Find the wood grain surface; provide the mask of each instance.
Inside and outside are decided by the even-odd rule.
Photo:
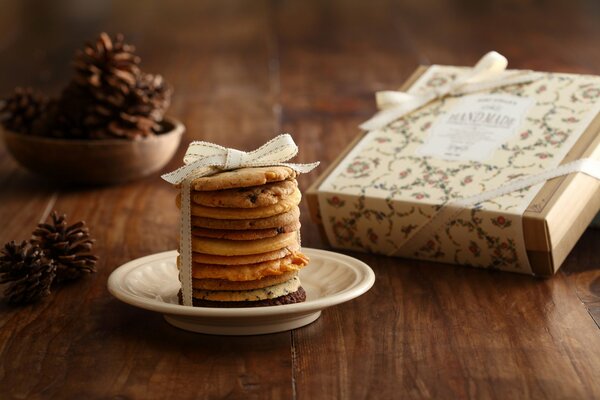
[[[25,308],[0,307],[0,399],[154,399],[231,398],[251,399],[526,398],[600,398],[600,230],[587,230],[556,276],[547,280],[476,269],[351,253],[373,267],[378,278],[372,290],[360,298],[325,311],[317,322],[293,332],[247,337],[225,337],[194,334],[171,327],[159,315],[122,304],[107,293],[106,280],[113,269],[131,259],[176,247],[178,212],[174,205],[174,190],[157,176],[118,186],[92,187],[61,187],[20,169],[0,144],[0,242],[27,238],[35,224],[56,208],[73,220],[84,219],[92,228],[100,258],[97,274],[55,290],[48,300]],[[600,74],[600,3],[593,1],[468,0],[348,1],[130,1],[126,2],[6,0],[0,3],[0,95],[7,95],[16,85],[30,85],[55,94],[70,77],[69,64],[72,51],[101,31],[123,32],[137,47],[147,71],[162,73],[176,88],[170,114],[186,123],[185,143],[165,171],[178,166],[187,142],[203,140],[250,150],[280,132],[292,132],[301,149],[299,161],[321,160],[325,168],[357,133],[357,125],[375,112],[374,91],[398,87],[419,63],[470,65],[492,48],[508,56],[511,67]],[[326,248],[302,205],[304,246]],[[301,176],[300,185],[304,190],[317,175]]]

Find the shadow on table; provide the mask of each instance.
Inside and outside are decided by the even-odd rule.
[[[201,351],[207,354],[221,354],[225,350],[232,354],[238,351],[245,351],[247,347],[251,345],[253,351],[261,351],[272,350],[280,346],[290,349],[290,331],[265,335],[235,336],[212,335],[190,332],[174,327],[165,321],[162,314],[135,308],[113,299],[110,303],[112,311],[102,314],[109,316],[108,320],[104,321],[113,335],[117,335],[126,340],[134,340],[143,342],[145,346],[151,346],[166,351],[182,351],[186,352]]]

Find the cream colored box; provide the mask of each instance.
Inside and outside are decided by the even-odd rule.
[[[600,76],[540,73],[534,82],[497,88],[484,93],[445,97],[403,117],[385,128],[359,134],[309,189],[306,195],[313,220],[321,225],[324,237],[336,248],[454,263],[545,276],[555,273],[600,208],[600,183],[592,177],[579,172],[559,177],[538,185],[483,202],[472,208],[460,210],[413,253],[402,253],[402,244],[414,231],[426,226],[430,218],[449,200],[469,196],[505,185],[522,177],[538,173],[581,158],[600,159]],[[451,124],[458,118],[470,118],[464,107],[475,101],[492,101],[515,100],[515,110],[524,110],[515,132],[483,129],[487,142],[454,146],[462,133],[447,138],[448,125],[440,125],[442,120]],[[425,90],[453,79],[467,69],[461,67],[434,66],[418,68],[401,90]],[[490,122],[502,125],[503,121],[498,119]]]

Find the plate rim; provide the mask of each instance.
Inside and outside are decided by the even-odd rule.
[[[303,247],[302,251],[311,256],[332,259],[352,268],[362,273],[362,279],[355,281],[348,287],[336,294],[300,303],[266,307],[240,308],[218,308],[194,307],[162,302],[133,295],[122,290],[119,284],[119,278],[148,261],[157,259],[171,257],[177,254],[177,250],[169,250],[148,255],[131,260],[114,269],[107,280],[107,290],[117,299],[127,304],[150,311],[159,312],[163,314],[193,317],[214,318],[248,318],[283,315],[312,313],[336,305],[346,302],[360,296],[365,293],[374,285],[375,275],[372,269],[364,262],[348,255],[325,250]]]

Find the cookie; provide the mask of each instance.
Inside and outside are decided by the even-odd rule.
[[[192,253],[192,261],[199,264],[218,265],[246,265],[281,259],[291,255],[300,249],[299,243],[294,244],[274,251],[251,255],[233,256],[224,256],[196,253],[197,252]]]
[[[260,279],[269,276],[280,275],[287,272],[298,271],[308,265],[309,260],[306,256],[300,253],[296,253],[281,259],[246,265],[229,266],[219,265],[209,265],[196,263],[192,263],[192,277],[196,279],[222,279],[232,281],[251,281]]]
[[[191,195],[192,201],[196,204],[208,207],[243,208],[252,208],[269,206],[277,203],[281,200],[293,194],[297,187],[297,180],[286,180],[279,182],[270,183],[260,186],[212,191],[198,192],[194,191]]]
[[[243,168],[235,170],[222,172],[211,176],[201,177],[192,181],[191,188],[196,191],[209,191],[256,186],[263,185],[270,182],[276,182],[296,178],[296,172],[289,167],[281,166],[270,166],[264,167]]]
[[[234,291],[226,290],[211,290],[193,289],[193,297],[197,299],[205,300],[226,302],[235,301],[254,301],[272,299],[290,294],[297,291],[300,286],[300,282],[299,277],[295,276],[288,280],[274,285],[261,288]]]
[[[240,308],[257,307],[274,306],[298,303],[304,302],[306,299],[306,292],[301,286],[297,291],[293,293],[273,299],[255,301],[235,302],[224,302],[205,300],[192,298],[193,306],[198,307],[225,308]],[[181,297],[180,299],[180,305],[181,303]]]
[[[296,271],[290,271],[279,275],[274,275],[261,278],[263,279],[247,281],[232,281],[221,279],[193,279],[192,285],[194,289],[213,290],[243,290],[256,289],[274,285],[287,281],[298,274]]]
[[[218,219],[252,219],[265,218],[288,212],[299,204],[301,200],[301,192],[296,188],[293,194],[275,204],[264,207],[254,208],[230,208],[208,207],[195,204],[191,204],[191,214],[194,216]],[[181,201],[180,195],[178,195],[176,201],[178,207],[180,207]]]
[[[271,238],[261,239],[250,241],[234,241],[219,239],[202,238],[192,237],[192,251],[207,254],[230,256],[256,254],[277,250],[299,242],[298,232],[297,232],[283,233]]]
[[[198,228],[196,227],[192,228],[192,235],[199,237],[232,240],[254,240],[272,237],[282,233],[287,233],[296,231],[300,229],[300,222],[296,221],[295,223],[277,228],[260,229],[252,230],[219,230],[203,228]]]
[[[250,219],[241,219],[237,220],[233,219],[228,220],[214,219],[216,218],[196,217],[192,216],[192,226],[197,227],[214,229],[235,230],[265,229],[272,228],[278,228],[284,226],[289,225],[298,221],[300,213],[298,206],[289,211],[281,214],[266,218]]]

